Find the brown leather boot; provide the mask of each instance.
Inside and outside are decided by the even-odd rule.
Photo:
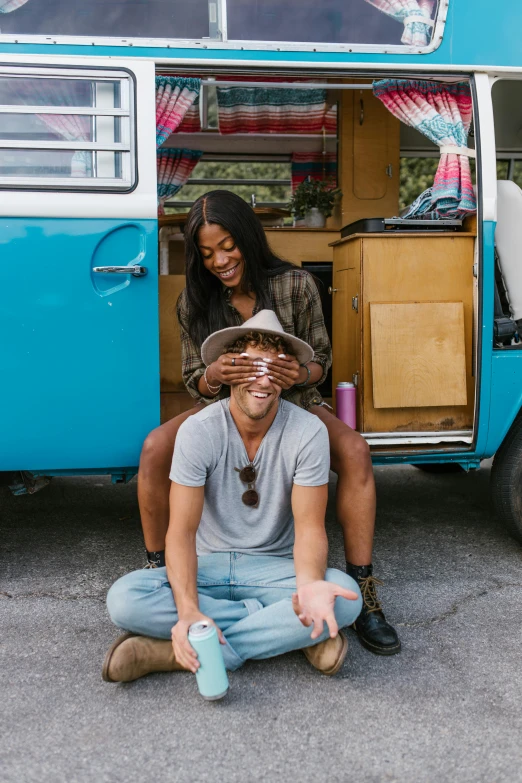
[[[102,672],[102,679],[107,682],[130,682],[152,672],[165,672],[185,670],[175,659],[171,641],[167,640],[157,639],[126,633],[121,636],[112,644],[105,657]]]
[[[310,663],[318,670],[322,673],[329,676],[336,674],[342,666],[348,650],[348,643],[346,637],[340,631],[335,638],[329,638],[319,644],[303,649],[304,654]]]

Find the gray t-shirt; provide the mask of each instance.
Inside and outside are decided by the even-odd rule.
[[[242,469],[250,464],[245,447],[229,409],[230,398],[215,403],[184,421],[177,434],[170,477],[177,484],[194,487],[205,486],[204,508],[196,539],[197,555],[232,551],[242,553],[287,556],[292,554],[294,539],[294,523],[291,506],[292,485],[317,486],[327,484],[329,477],[329,441],[326,427],[318,418],[295,405],[280,399],[276,417],[260,445],[253,462],[256,472],[256,489],[259,495],[258,508],[247,507],[240,498],[248,488],[234,468]]]

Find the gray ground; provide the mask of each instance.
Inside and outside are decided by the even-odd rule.
[[[269,661],[250,663],[231,676],[231,692],[224,702],[206,703],[199,698],[194,677],[185,673],[154,675],[128,685],[103,684],[100,675],[101,661],[116,633],[105,613],[104,596],[113,579],[143,563],[134,486],[112,486],[106,478],[55,478],[50,487],[35,495],[15,498],[0,486],[3,553],[0,586],[0,696],[0,777],[1,783],[170,780],[180,783],[198,781],[343,781],[421,783],[522,780],[521,652],[521,549],[491,518],[488,501],[489,468],[470,475],[432,476],[407,466],[376,468],[379,508],[375,561],[377,574],[387,582],[381,592],[389,618],[397,624],[404,645],[401,655],[381,659],[364,650],[349,629],[350,651],[341,673],[329,679],[314,671],[300,652]],[[333,502],[330,507],[331,565],[342,566],[340,533],[333,523]]]

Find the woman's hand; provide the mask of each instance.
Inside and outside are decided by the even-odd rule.
[[[265,357],[264,359],[256,360],[254,369],[257,370],[268,368],[268,377],[278,386],[284,390],[289,389],[297,383],[306,381],[308,374],[307,370],[301,367],[295,356],[288,354],[281,354],[274,358]]]
[[[207,367],[206,375],[208,382],[213,386],[217,386],[223,384],[231,386],[255,380],[259,368],[254,366],[253,359],[246,353],[239,354],[229,353],[220,356],[217,360]]]

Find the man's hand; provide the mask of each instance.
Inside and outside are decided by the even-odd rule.
[[[313,630],[311,634],[311,639],[317,639],[322,633],[326,621],[331,638],[335,638],[339,631],[334,612],[335,597],[342,597],[349,600],[355,600],[359,598],[358,594],[332,583],[320,579],[303,585],[298,588],[297,593],[292,596],[293,609],[302,624],[308,627],[313,624]]]
[[[225,644],[225,640],[221,630],[216,625],[213,620],[196,610],[192,614],[186,615],[173,626],[171,634],[174,653],[177,662],[186,669],[195,674],[200,665],[196,652],[190,644],[188,640],[189,627],[193,624],[197,622],[203,621],[215,626],[217,631],[219,640],[221,644]]]

